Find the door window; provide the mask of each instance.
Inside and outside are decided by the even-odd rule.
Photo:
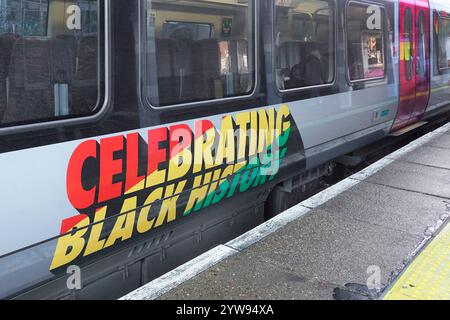
[[[424,78],[426,75],[426,52],[427,48],[426,41],[426,20],[424,12],[421,10],[419,14],[418,29],[418,59],[416,68],[421,78]]]
[[[411,80],[413,75],[413,49],[412,36],[413,18],[412,13],[410,8],[406,8],[404,12],[404,31],[402,37],[401,43],[403,48],[402,51],[402,56],[404,63],[405,72],[405,76],[407,80]]]
[[[334,79],[335,41],[334,30],[334,2],[321,0],[295,0],[287,2],[276,0],[275,19],[275,58],[277,83],[280,90],[285,90],[327,84],[332,83]]]
[[[370,80],[384,78],[385,73],[384,50],[384,29],[385,13],[384,8],[376,5],[350,2],[348,6],[347,15],[347,56],[349,75],[350,81]]]

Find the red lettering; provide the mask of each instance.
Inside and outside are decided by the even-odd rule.
[[[159,164],[164,162],[167,160],[166,149],[161,147],[160,149],[159,144],[167,140],[167,128],[163,127],[164,128],[153,129],[148,132],[148,159],[147,176],[154,172],[158,169]]]
[[[183,124],[170,127],[170,160],[184,149],[192,145],[192,134],[189,126]]]
[[[73,153],[69,161],[67,172],[66,187],[68,198],[74,208],[81,210],[89,207],[94,204],[96,191],[96,186],[94,186],[89,190],[84,189],[82,181],[82,172],[84,164],[88,158],[97,158],[97,141],[93,140],[89,140],[80,144]]]
[[[137,185],[137,184],[145,179],[145,176],[138,176],[139,160],[139,156],[138,152],[139,148],[139,142],[140,136],[138,133],[135,133],[127,135],[127,146],[126,151],[127,149],[126,176],[126,192]]]
[[[211,121],[207,120],[197,120],[195,124],[195,139],[197,139],[201,137],[205,134],[205,132],[214,127]]]
[[[124,150],[124,136],[117,136],[115,137],[105,138],[100,141],[100,178],[98,202],[101,203],[121,196],[123,183],[119,182],[113,183],[113,179],[115,175],[122,173],[123,169],[123,159],[114,159],[114,154],[118,151]]]

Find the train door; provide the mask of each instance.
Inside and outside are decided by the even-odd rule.
[[[426,109],[428,104],[430,92],[430,13],[429,4],[428,0],[415,0],[415,21],[416,31],[415,46],[414,44],[416,61],[415,70],[415,102],[413,111],[409,123],[418,122]]]
[[[394,132],[420,119],[426,108],[429,96],[430,69],[429,58],[430,39],[429,34],[429,7],[428,0],[402,0],[400,3],[399,13],[400,57],[399,65],[400,77],[400,101],[396,120],[393,127]]]

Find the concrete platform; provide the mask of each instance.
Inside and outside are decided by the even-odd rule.
[[[377,299],[393,288],[398,278],[427,244],[445,227],[450,213],[450,123],[443,127],[422,137],[409,145],[397,151],[364,170],[290,209],[267,223],[228,243],[213,250],[130,294],[122,299],[227,299]],[[450,256],[450,243],[439,244],[440,254]]]

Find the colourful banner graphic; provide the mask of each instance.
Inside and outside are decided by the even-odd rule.
[[[51,271],[80,259],[114,246],[139,234],[143,234],[183,217],[188,216],[248,190],[262,185],[274,179],[287,152],[287,144],[291,133],[293,121],[287,104],[278,108],[262,109],[222,117],[220,128],[215,127],[210,120],[196,120],[193,128],[185,124],[149,129],[145,138],[138,132],[82,142],[74,151],[68,164],[66,187],[69,201],[80,214],[62,221],[60,234],[50,269]],[[188,195],[184,200],[180,201],[181,194]]]

